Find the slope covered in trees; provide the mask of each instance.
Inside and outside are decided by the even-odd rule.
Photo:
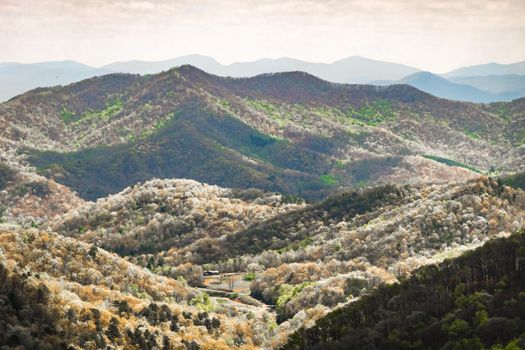
[[[0,231],[0,347],[31,349],[68,349],[72,348],[91,349],[110,348],[117,349],[228,349],[233,347],[250,349],[256,347],[273,334],[271,314],[256,315],[227,305],[218,304],[206,295],[188,286],[183,279],[177,280],[161,277],[94,246],[55,234],[33,230]]]
[[[459,254],[463,249],[471,249],[494,237],[519,229],[525,222],[525,201],[523,193],[498,186],[494,180],[481,180],[462,185],[447,185],[413,189],[405,194],[404,201],[393,204],[386,203],[383,207],[352,217],[344,217],[340,221],[335,218],[325,223],[316,220],[299,222],[289,233],[290,238],[308,233],[302,240],[292,241],[277,250],[268,250],[250,257],[246,256],[246,262],[261,264],[267,268],[257,275],[251,285],[252,294],[272,304],[276,304],[279,321],[294,317],[303,318],[302,311],[322,305],[331,307],[348,300],[349,295],[356,296],[382,282],[391,282],[420,266]],[[222,267],[220,263],[212,266]]]
[[[525,348],[525,235],[523,231],[510,237],[491,241],[482,247],[451,260],[418,269],[411,277],[399,283],[380,287],[357,301],[334,311],[316,322],[313,327],[300,330],[291,336],[288,343],[283,349],[307,349],[311,348],[336,349],[519,349]]]
[[[252,296],[276,307],[277,317],[283,334],[308,320],[318,318],[333,307],[359,296],[382,283],[389,283],[423,265],[437,262],[483,244],[487,240],[523,227],[525,220],[525,194],[520,190],[505,186],[493,179],[482,177],[463,183],[396,187],[385,186],[343,193],[318,203],[308,204],[285,203],[295,199],[253,190],[229,190],[185,180],[155,180],[127,189],[122,193],[79,207],[49,224],[54,230],[126,255],[128,260],[160,274],[175,278],[183,277],[195,286],[201,286],[203,270],[217,270],[223,273],[249,274],[249,288]]]

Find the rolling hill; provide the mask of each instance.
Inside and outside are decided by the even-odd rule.
[[[27,226],[38,226],[79,206],[86,203],[81,199],[67,187],[32,172],[18,170],[7,164],[0,162],[0,224],[5,223]]]
[[[80,241],[44,231],[15,229],[6,231],[1,229],[0,237],[0,345],[10,348],[39,349],[101,348],[136,349],[181,348],[226,349],[233,347],[252,350],[272,335],[272,315],[265,313],[255,315],[249,310],[240,309],[234,305],[219,304],[181,279],[176,280],[159,276],[126,261],[116,255]]]
[[[193,242],[196,237],[217,237],[243,229],[253,224],[300,207],[300,204],[288,203],[293,200],[274,193],[266,193],[259,190],[235,190],[206,185],[192,180],[152,180],[142,184],[138,184],[119,193],[90,204],[75,206],[74,210],[51,221],[51,226],[54,231],[92,243],[125,256],[138,254],[162,252],[168,247],[183,247]],[[103,213],[113,213],[110,218]],[[100,236],[102,230],[106,234]]]
[[[436,263],[480,246],[489,240],[523,227],[525,220],[525,193],[483,177],[463,183],[396,187],[386,186],[343,193],[318,203],[304,204],[293,198],[255,190],[224,189],[187,180],[156,180],[127,189],[121,193],[93,203],[78,202],[68,212],[40,222],[42,229],[26,228],[13,215],[0,229],[0,344],[13,347],[52,349],[72,347],[159,348],[277,348],[284,345],[290,334],[302,327],[316,326],[292,336],[288,347],[294,348],[305,342],[316,344],[315,332],[327,332],[326,327],[339,327],[339,317],[360,313],[361,307],[384,297],[388,301],[430,281],[426,290],[434,291],[448,273],[434,275],[435,267],[418,267]],[[465,257],[444,263],[445,269],[456,268],[466,262],[471,271],[479,267],[479,259],[488,265],[507,259],[515,267],[514,251],[520,253],[513,240],[504,254],[499,254],[506,243],[497,241]],[[221,292],[204,283],[203,270],[216,269],[231,279],[232,290]],[[505,285],[496,278],[491,283],[508,290],[509,301],[515,293],[514,275],[508,273]],[[509,317],[500,313],[501,303],[487,304],[487,322],[493,317]],[[275,313],[259,302],[254,303],[246,293],[276,307]],[[443,308],[438,315],[451,324],[450,309]],[[513,327],[501,342],[515,341]],[[338,340],[348,329],[333,328]],[[401,338],[408,342],[411,334],[401,333]],[[522,307],[521,301],[515,301],[512,309]],[[472,295],[476,290],[466,289],[464,295]],[[412,282],[404,281],[415,270]],[[423,318],[430,326],[438,321]],[[119,252],[121,257],[101,247]],[[160,243],[146,246],[135,243]]]

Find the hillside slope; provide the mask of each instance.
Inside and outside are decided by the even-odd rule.
[[[218,256],[234,256],[236,252],[245,251],[245,264],[256,263],[266,268],[251,283],[251,294],[278,306],[278,316],[283,320],[318,304],[330,307],[347,300],[349,291],[353,289],[358,295],[362,288],[371,288],[380,281],[387,282],[416,268],[481,244],[487,239],[522,228],[525,222],[525,193],[498,186],[494,181],[479,180],[464,184],[435,186],[409,189],[398,189],[378,188],[373,191],[331,198],[319,206],[281,216],[243,231],[211,245]],[[182,252],[172,249],[163,258],[167,262],[179,259]],[[297,289],[289,299],[280,298],[288,292],[282,289],[283,283]],[[222,260],[209,266],[220,269],[232,268]],[[200,251],[198,241],[192,247],[194,260],[200,258],[194,254]],[[358,290],[354,289],[355,277],[362,281]],[[240,252],[234,257],[238,261]]]
[[[82,347],[109,344],[118,347],[142,348],[145,341],[160,346],[166,342],[191,348],[191,342],[198,342],[202,348],[255,347],[276,347],[282,345],[288,335],[301,326],[308,326],[334,308],[367,294],[376,287],[403,279],[420,266],[438,262],[484,244],[488,240],[522,228],[525,223],[525,193],[484,176],[460,183],[402,186],[389,185],[345,192],[317,203],[305,204],[296,198],[255,190],[232,190],[201,184],[191,180],[155,180],[126,189],[121,193],[94,202],[78,203],[65,214],[50,215],[39,225],[64,235],[8,226],[0,231],[0,263],[4,268],[5,283],[0,290],[9,300],[2,312],[8,315],[2,342],[13,346],[23,341],[51,344],[49,348],[66,347],[68,343]],[[203,275],[204,270],[217,270],[223,275],[214,282]],[[209,297],[201,291],[220,292],[222,297]],[[43,286],[49,290],[49,297],[39,297]],[[262,302],[275,306],[275,313],[270,312]],[[230,287],[224,286],[223,279],[230,279]],[[50,327],[44,329],[36,319]],[[104,251],[119,252],[123,257]]]

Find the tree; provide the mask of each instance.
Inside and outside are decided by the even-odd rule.
[[[111,317],[109,325],[106,334],[111,341],[116,342],[121,336],[119,329],[119,322],[115,317]]]

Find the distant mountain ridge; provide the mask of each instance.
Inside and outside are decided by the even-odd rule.
[[[418,72],[403,78],[399,83],[409,84],[410,85],[439,97],[467,101],[482,102],[486,102],[490,100],[492,95],[467,85],[458,84],[452,83],[447,80],[429,72]]]
[[[475,88],[494,94],[500,94],[504,93],[509,94],[513,93],[517,96],[521,96],[525,95],[525,75],[510,74],[508,75],[497,75],[454,77],[449,78],[448,80],[455,83],[469,85]]]
[[[485,103],[500,101],[510,101],[525,95],[525,83],[523,90],[519,89],[511,92],[504,91],[497,93],[490,92],[477,88],[471,85],[480,81],[480,77],[468,80],[472,77],[459,78],[447,79],[429,72],[417,72],[397,81],[377,81],[371,83],[382,85],[403,84],[407,84],[438,97],[448,99],[468,102]],[[483,77],[485,81],[478,84],[493,85],[492,80],[500,80],[498,75],[497,76]]]
[[[261,59],[249,62],[238,62],[227,65],[221,64],[212,58],[200,55],[189,55],[169,60],[148,62],[139,61],[118,62],[102,67],[116,72],[140,74],[151,74],[186,64],[192,65],[209,73],[221,76],[240,77],[249,77],[267,73],[276,73],[292,71],[302,71],[316,76],[322,79],[339,83],[365,83],[377,79],[398,79],[418,71],[418,69],[401,64],[379,61],[357,56],[350,57],[330,63],[314,63],[286,57],[274,59]]]
[[[352,56],[329,63],[316,63],[285,57],[274,59],[266,58],[248,62],[238,62],[230,64],[222,64],[210,57],[202,55],[187,55],[171,59],[160,61],[145,61],[137,60],[116,62],[97,68],[72,61],[50,62],[23,64],[9,62],[0,64],[0,101],[9,99],[21,93],[37,87],[45,87],[68,84],[92,77],[112,73],[155,74],[184,65],[191,65],[212,74],[227,77],[250,77],[267,73],[277,73],[293,71],[302,71],[328,81],[337,83],[364,84],[379,82],[383,84],[401,82],[416,73],[423,73],[419,69],[402,64],[380,61],[358,56]],[[455,83],[471,86],[459,88],[453,85],[448,86],[442,82],[439,97],[475,102],[509,101],[525,95],[525,62],[519,62],[511,65],[491,64],[461,68],[440,76]],[[429,87],[425,90],[426,84],[413,85],[431,94],[437,87]],[[473,91],[471,87],[482,91]]]
[[[507,64],[501,64],[493,62],[492,63],[476,65],[459,68],[446,73],[442,75],[447,78],[452,77],[479,76],[500,75],[508,75],[510,74],[525,75],[525,61],[515,62],[517,63]]]
[[[95,68],[73,61],[61,61],[59,62],[46,62],[31,64],[9,63],[0,64],[0,101],[9,99],[17,95],[37,87],[44,87],[68,84],[96,76],[112,73],[112,71],[102,68]]]

